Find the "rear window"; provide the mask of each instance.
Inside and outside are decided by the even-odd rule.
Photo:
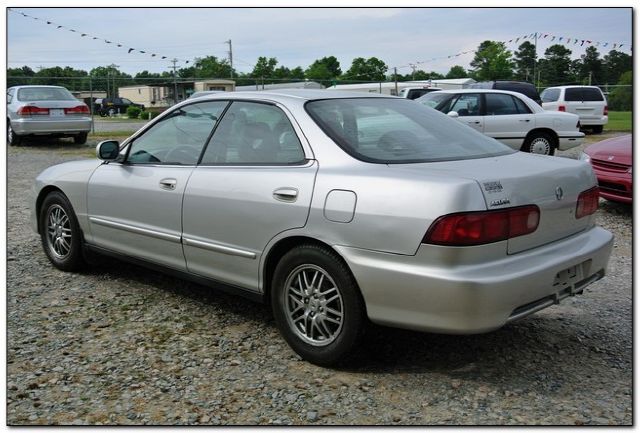
[[[604,101],[604,98],[601,92],[598,88],[580,87],[574,88],[566,88],[564,100],[567,101]]]
[[[48,101],[71,100],[77,100],[67,89],[51,87],[31,87],[29,88],[22,88],[18,90],[17,99],[21,101]]]
[[[547,89],[542,92],[541,96],[541,100],[544,102],[554,102],[558,100],[560,95],[560,89]]]
[[[600,90],[596,88],[583,88],[583,100],[586,101],[602,101],[605,99],[604,98]]]
[[[311,101],[305,105],[306,110],[316,123],[345,151],[359,160],[376,163],[417,163],[490,157],[514,153],[512,149],[491,138],[487,137],[435,110],[408,100],[380,98],[356,98],[352,99],[335,99]]]

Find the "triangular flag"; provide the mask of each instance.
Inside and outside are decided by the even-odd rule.
[[[133,48],[129,48],[128,51],[128,53],[132,53],[130,52],[136,49]]]
[[[552,36],[552,37],[551,41],[555,40],[556,36]]]

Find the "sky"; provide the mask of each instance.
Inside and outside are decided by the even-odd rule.
[[[590,44],[580,45],[582,39],[601,43],[598,49],[603,56],[615,44],[624,44],[620,50],[630,54],[629,48],[632,43],[632,8],[328,8],[79,8],[23,8],[15,6],[7,14],[7,67],[28,66],[35,70],[39,67],[68,66],[87,71],[97,66],[115,64],[123,71],[132,74],[141,71],[160,72],[171,69],[169,59],[179,58],[178,67],[190,66],[194,58],[210,55],[227,59],[228,46],[225,41],[232,40],[234,68],[241,72],[251,72],[258,56],[276,57],[279,66],[306,68],[315,60],[325,56],[337,56],[345,73],[354,57],[377,57],[402,74],[411,73],[411,63],[419,69],[446,73],[454,64],[469,68],[473,52],[448,59],[451,55],[473,50],[484,40],[511,41],[506,47],[514,52],[523,41],[522,36],[536,33],[549,35],[538,40],[538,56],[560,37],[580,40],[577,44],[569,43],[573,58],[579,57]],[[22,12],[42,20],[29,19],[16,12]]]

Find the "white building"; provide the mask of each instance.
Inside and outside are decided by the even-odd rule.
[[[326,88],[328,90],[334,90],[351,91],[377,93],[393,95],[397,95],[403,88],[412,87],[434,87],[442,90],[467,88],[476,81],[470,78],[461,78],[459,79],[447,79],[429,80],[413,81],[397,82],[399,83],[391,82],[367,83],[337,85]],[[397,94],[396,92],[397,85]]]

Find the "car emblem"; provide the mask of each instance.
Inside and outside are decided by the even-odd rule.
[[[612,161],[614,158],[613,154],[612,156],[610,156],[608,157],[608,161]]]
[[[555,195],[557,200],[561,200],[563,197],[563,192],[562,188],[558,186],[555,190]]]

